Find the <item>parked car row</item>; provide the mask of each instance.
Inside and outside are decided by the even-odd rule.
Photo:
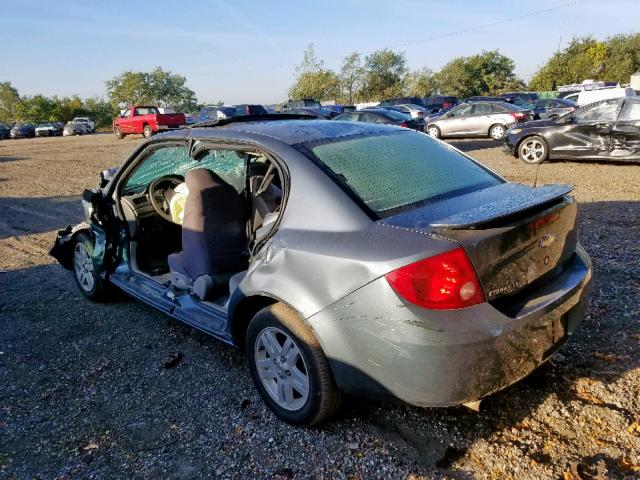
[[[42,137],[78,135],[83,135],[95,132],[95,122],[88,117],[76,117],[71,121],[66,123],[62,122],[43,122],[35,124],[31,123],[0,124],[0,140],[7,139],[12,139]]]
[[[456,97],[401,97],[384,100],[377,106],[354,110],[346,106],[325,107],[313,99],[290,101],[280,106],[280,113],[300,115],[345,122],[362,122],[395,125],[423,132],[434,138],[464,138],[487,137],[497,141],[504,141],[504,149],[527,163],[539,163],[549,158],[639,160],[640,156],[640,100],[636,97],[625,96],[607,99],[580,107],[570,100],[559,98],[540,99],[535,92],[509,92],[494,97],[482,96],[470,97],[460,103]],[[160,113],[156,107],[134,105],[114,121],[114,133],[120,138],[131,133],[142,133],[146,138],[159,131],[181,128],[187,123],[185,115],[176,113]],[[241,104],[237,105],[205,106],[194,120],[198,123],[211,122],[249,115],[265,115],[269,113],[263,105]],[[440,110],[433,112],[427,104]]]

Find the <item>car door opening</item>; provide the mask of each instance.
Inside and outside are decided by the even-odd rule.
[[[229,297],[230,285],[236,288],[248,266],[251,252],[258,243],[265,239],[276,224],[280,214],[283,193],[279,170],[273,162],[260,153],[233,150],[199,149],[194,157],[190,157],[186,147],[174,145],[156,150],[144,158],[128,175],[121,188],[119,197],[128,230],[129,242],[129,258],[132,270],[167,287],[171,295],[193,294],[201,300],[223,305]]]

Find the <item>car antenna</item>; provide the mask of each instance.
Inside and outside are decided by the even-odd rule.
[[[536,169],[535,177],[534,182],[533,188],[537,188],[538,184],[538,177],[539,169],[541,164],[539,163],[538,162]]]

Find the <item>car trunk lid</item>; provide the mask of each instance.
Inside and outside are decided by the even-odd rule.
[[[465,250],[478,274],[488,301],[516,293],[555,269],[559,268],[571,258],[577,245],[576,204],[574,198],[567,195],[573,188],[565,185],[552,185],[535,188],[516,184],[505,183],[496,186],[439,201],[381,220],[385,224],[414,229],[458,242]]]

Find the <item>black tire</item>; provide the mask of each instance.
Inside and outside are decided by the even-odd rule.
[[[125,135],[122,132],[120,128],[116,126],[115,128],[114,126],[114,135],[119,139],[123,139]]]
[[[527,164],[540,164],[548,158],[548,146],[544,138],[537,136],[530,136],[523,139],[518,146],[518,157]]]
[[[93,241],[87,232],[81,231],[75,237],[71,252],[72,258],[72,273],[78,287],[82,294],[92,301],[103,302],[111,299],[110,290],[97,273],[95,265],[92,260],[93,252]],[[85,249],[91,263],[91,268],[90,276],[92,281],[83,281],[79,272],[78,257],[76,254],[76,249]]]
[[[246,350],[250,372],[255,385],[266,404],[281,419],[288,423],[295,425],[316,425],[326,420],[334,414],[340,406],[342,395],[333,378],[328,361],[318,341],[309,326],[289,307],[281,303],[275,303],[259,311],[250,322],[246,337]],[[304,405],[295,410],[287,409],[280,406],[267,390],[258,372],[256,354],[259,336],[268,329],[276,329],[290,338],[298,349],[308,378],[308,396]]]
[[[502,124],[495,124],[490,127],[489,132],[489,137],[494,140],[499,141],[503,139],[506,132],[506,127]]]
[[[441,132],[439,128],[435,125],[428,125],[425,131],[430,137],[439,139],[440,137],[441,139]]]
[[[150,125],[144,125],[143,130],[143,135],[145,138],[149,138],[153,136],[153,131]]]

